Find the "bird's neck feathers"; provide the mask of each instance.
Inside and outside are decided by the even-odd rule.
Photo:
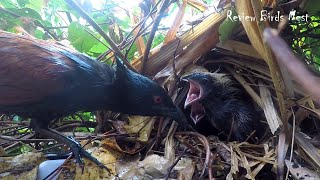
[[[103,87],[99,87],[99,89],[97,89],[98,93],[102,93],[102,99],[100,95],[100,101],[103,105],[104,107],[102,108],[108,109],[112,111],[118,112],[122,109],[124,108],[125,104],[122,103],[122,102],[131,100],[129,98],[128,92],[131,93],[134,88],[135,82],[134,76],[137,74],[127,69],[126,68],[118,59],[117,61],[117,65],[115,69],[111,69],[113,70],[113,75],[112,79],[109,83],[105,83]]]
[[[117,59],[117,65],[115,69],[112,68],[112,74],[113,75],[109,76],[107,71],[102,69],[99,76],[103,82],[98,85],[94,88],[91,88],[92,95],[90,100],[96,105],[103,106],[98,108],[108,109],[115,112],[121,112],[125,109],[133,108],[130,105],[136,104],[139,99],[136,97],[139,97],[139,94],[142,95],[151,87],[147,86],[152,84],[152,81],[146,77],[143,76],[128,69]],[[109,82],[108,79],[100,76],[110,77]],[[110,67],[106,65],[105,69],[106,68]],[[92,83],[90,87],[94,86]]]
[[[145,77],[128,69],[117,59],[117,65],[115,74],[114,83],[115,86],[123,89],[124,88],[128,88],[124,90],[127,91],[129,91],[134,89],[138,87],[136,86],[142,86],[149,83],[148,78]],[[129,88],[134,88],[132,89],[127,89]]]

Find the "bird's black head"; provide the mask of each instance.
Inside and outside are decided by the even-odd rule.
[[[215,82],[211,74],[211,73],[202,72],[200,73],[193,73],[189,75],[183,77],[182,80],[189,82],[189,89],[185,103],[185,108],[194,102],[199,102],[210,94],[211,94],[218,91],[216,84],[218,82]]]
[[[123,64],[118,60],[117,61],[116,79],[115,81],[118,97],[119,109],[113,110],[116,111],[132,115],[155,116],[163,116],[170,117],[179,122],[182,118],[185,118],[184,115],[179,108],[175,106],[173,102],[167,93],[164,88],[148,78],[125,68]]]
[[[189,89],[186,100],[185,101],[184,107],[186,108],[190,106],[191,106],[191,112],[190,116],[194,122],[195,124],[201,120],[205,116],[206,112],[205,113],[205,108],[202,104],[202,100],[209,96],[218,98],[224,93],[224,91],[229,88],[225,88],[230,85],[230,79],[224,74],[220,73],[198,72],[183,77],[182,80],[189,82]]]

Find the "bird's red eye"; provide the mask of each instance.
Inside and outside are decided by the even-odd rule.
[[[157,105],[158,104],[162,102],[162,98],[159,96],[154,96],[154,101]]]

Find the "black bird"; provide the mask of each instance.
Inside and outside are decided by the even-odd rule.
[[[212,125],[218,130],[224,132],[224,134],[228,136],[231,131],[231,139],[236,140],[243,141],[255,130],[257,130],[256,135],[262,131],[262,129],[257,129],[261,126],[255,110],[251,103],[241,97],[241,92],[234,84],[226,74],[219,73],[197,72],[183,77],[184,80],[189,82],[189,89],[185,103],[185,108],[191,106],[191,112],[190,116],[193,121],[196,124],[206,116]]]
[[[85,111],[108,110],[133,115],[158,116],[166,116],[178,121],[184,118],[181,110],[174,105],[171,99],[163,88],[148,78],[125,68],[118,60],[116,69],[66,47],[56,43],[39,40],[2,31],[0,31],[0,112],[6,114],[14,114],[24,117],[31,118],[31,127],[38,133],[69,145],[72,151],[76,156],[78,162],[81,163],[80,155],[85,156],[98,163],[95,159],[82,149],[80,145],[72,139],[63,136],[57,132],[48,128],[49,122],[54,119],[66,116],[78,111]]]

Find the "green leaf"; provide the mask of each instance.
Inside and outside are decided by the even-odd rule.
[[[91,53],[93,53],[92,55],[95,57],[97,57],[103,53],[107,51],[108,48],[104,45],[101,43],[97,43],[99,44],[94,45],[90,50]]]
[[[233,21],[227,18],[226,18],[222,24],[220,25],[219,30],[219,36],[220,34],[219,38],[220,42],[224,43],[225,41],[229,40],[232,34],[234,29],[238,26],[239,26],[239,21]],[[236,8],[232,8],[232,14],[237,14],[236,10],[234,9]]]
[[[156,36],[155,36],[153,41],[152,44],[152,48],[156,47],[157,46],[163,42],[165,37],[163,34],[156,34]]]
[[[28,8],[20,8],[22,9],[14,8],[7,8],[7,10],[12,12],[23,17],[29,17],[35,20],[43,21],[42,20],[42,19],[39,13],[36,11],[32,9]]]
[[[122,19],[118,19],[117,21],[119,25],[121,28],[122,29],[126,29],[130,28],[130,24],[131,20],[129,16],[127,16]]]
[[[316,13],[320,11],[320,1],[318,0],[308,0],[304,8],[311,16],[316,14]]]
[[[18,3],[20,7],[25,7],[28,3],[29,5],[29,0],[18,0],[17,3]]]
[[[7,31],[9,31],[9,29],[11,29],[15,26],[20,25],[22,24],[21,20],[10,15],[4,13],[0,13],[0,29]]]
[[[19,5],[16,3],[12,2],[12,0],[1,0],[0,2],[0,6],[1,5],[5,8],[15,8]]]
[[[77,22],[73,22],[69,25],[68,30],[68,39],[71,43],[78,51],[83,52],[89,52],[91,48],[99,43],[98,40],[90,35],[95,33],[88,28],[89,27],[84,26]],[[87,33],[90,32],[91,34]]]
[[[36,29],[35,32],[35,34],[34,34],[36,38],[40,39],[44,39],[44,32],[38,29]]]
[[[47,5],[48,9],[50,9],[50,11],[68,11],[67,6],[64,0],[50,0]]]
[[[32,9],[38,12],[41,12],[41,10],[43,6],[44,1],[42,0],[29,0],[29,3],[25,6]]]
[[[110,15],[108,14],[104,15],[101,13],[92,13],[93,15],[91,16],[95,21],[98,25],[99,24],[102,29],[107,33],[109,30],[109,25],[110,24],[106,23],[112,21],[110,20],[112,16],[110,13]]]

